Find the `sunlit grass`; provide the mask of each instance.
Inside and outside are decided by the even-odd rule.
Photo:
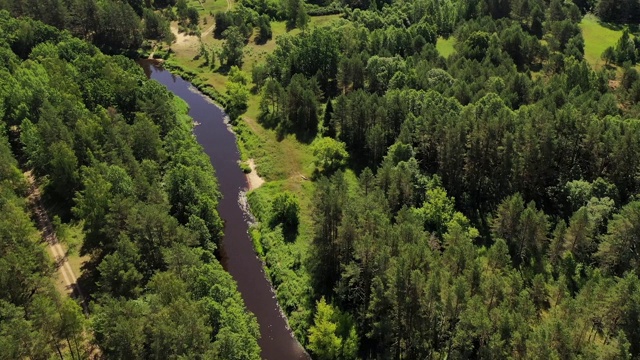
[[[442,37],[439,37],[436,44],[436,48],[440,55],[446,58],[451,54],[455,52],[454,45],[456,41],[456,39],[452,36],[450,36],[450,37],[446,39]]]
[[[600,57],[607,47],[614,46],[622,34],[622,30],[616,30],[602,25],[594,15],[588,14],[582,19],[579,25],[582,30],[585,43],[585,59],[592,67],[597,69],[604,65],[604,60]]]
[[[201,15],[206,14],[214,13],[218,11],[225,11],[228,6],[227,0],[188,0],[187,5],[194,7],[200,11]]]
[[[329,15],[315,16],[311,17],[310,22],[311,26],[325,26],[329,24],[335,20],[340,18],[343,16],[340,14],[331,14],[333,15]]]

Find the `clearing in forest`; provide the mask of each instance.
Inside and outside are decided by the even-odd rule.
[[[622,34],[622,28],[616,29],[609,25],[601,23],[593,14],[586,14],[579,25],[581,29],[585,43],[585,47],[584,51],[585,55],[585,59],[594,69],[598,69],[605,64],[601,57],[606,48],[611,46],[615,46]]]

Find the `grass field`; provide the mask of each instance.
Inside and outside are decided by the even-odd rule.
[[[455,52],[454,45],[456,41],[456,39],[452,36],[446,39],[442,37],[439,37],[436,44],[436,48],[440,54],[442,56],[446,58],[451,54]]]
[[[595,69],[597,69],[604,65],[604,61],[600,57],[607,47],[614,46],[622,34],[622,30],[615,30],[600,23],[598,19],[593,15],[587,14],[583,19],[580,24],[585,42],[585,58],[590,65]]]

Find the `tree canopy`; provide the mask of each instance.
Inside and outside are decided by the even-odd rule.
[[[140,66],[125,57],[104,55],[95,47],[38,21],[12,18],[6,11],[0,11],[0,52],[7,61],[0,62],[0,109],[2,129],[0,140],[0,324],[0,358],[88,358],[92,341],[105,359],[194,358],[259,359],[258,328],[255,318],[247,311],[231,277],[222,267],[214,255],[224,227],[216,209],[220,195],[211,162],[191,134],[193,122],[186,114],[186,105],[155,81],[147,80]],[[55,270],[25,207],[26,182],[17,165],[16,156],[42,180],[45,195],[55,206],[59,226],[76,226],[85,238],[79,251],[91,259],[80,280],[92,305],[88,322],[76,301],[59,297],[49,278]],[[112,3],[120,8],[128,3]],[[119,16],[115,9],[109,16]]]

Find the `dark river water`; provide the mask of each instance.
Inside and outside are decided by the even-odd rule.
[[[188,103],[190,109],[189,114],[199,125],[195,126],[194,133],[198,141],[210,158],[218,179],[220,190],[223,196],[218,207],[218,211],[225,224],[221,253],[223,266],[233,277],[249,311],[255,314],[260,327],[261,338],[259,342],[262,358],[271,360],[307,359],[309,358],[289,329],[286,319],[282,314],[271,285],[267,279],[260,259],[257,257],[248,233],[248,216],[241,205],[240,199],[247,186],[246,176],[241,170],[238,164],[240,156],[235,137],[225,122],[225,113],[217,106],[193,87],[190,83],[146,61],[140,63],[148,77],[159,82]]]

